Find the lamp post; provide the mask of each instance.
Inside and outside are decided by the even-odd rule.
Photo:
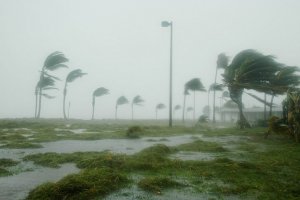
[[[162,27],[170,27],[170,82],[169,99],[169,127],[172,127],[172,54],[173,48],[172,50],[173,43],[172,45],[173,39],[173,23],[171,20],[170,22],[166,21],[162,21],[161,24]]]

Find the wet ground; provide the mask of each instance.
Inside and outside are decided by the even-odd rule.
[[[248,137],[236,136],[212,137],[205,137],[201,134],[195,135],[186,134],[186,135],[163,137],[146,137],[138,139],[108,139],[83,141],[81,140],[65,140],[50,142],[40,143],[44,148],[30,149],[0,149],[0,158],[10,158],[16,160],[21,160],[25,155],[50,152],[63,153],[83,152],[94,151],[100,152],[103,151],[110,151],[118,153],[133,154],[153,145],[158,144],[164,144],[168,146],[176,146],[182,144],[189,143],[199,139],[206,141],[216,142],[221,144],[225,147],[231,149],[235,148],[237,141],[247,141]],[[36,186],[49,181],[57,181],[68,174],[77,172],[79,171],[74,164],[66,164],[57,169],[40,167],[34,165],[30,162],[22,162],[14,167],[8,169],[15,175],[4,177],[0,177],[0,200],[16,200],[25,198],[28,192]],[[190,200],[197,199],[209,199],[210,195],[206,194],[193,193],[192,190],[188,188],[184,190],[176,191],[169,190],[162,195],[154,196],[142,191],[135,186],[124,189],[105,198],[106,200],[115,199],[153,199],[157,200],[166,199],[184,199],[188,195]],[[181,151],[170,156],[172,158],[186,160],[209,160],[224,156],[226,156],[226,153],[194,152],[189,152]],[[82,134],[87,130],[83,129],[79,129],[71,132],[78,134]],[[27,134],[23,136],[30,138],[33,134]]]

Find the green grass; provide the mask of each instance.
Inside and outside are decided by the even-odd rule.
[[[183,185],[181,184],[176,181],[175,181],[168,177],[160,176],[156,176],[154,177],[147,177],[143,179],[138,182],[138,186],[142,189],[146,191],[151,192],[157,194],[161,194],[162,192],[162,190],[170,188],[175,188]]]
[[[215,142],[210,142],[199,140],[196,141],[191,143],[189,143],[183,144],[176,147],[177,150],[184,151],[188,151],[205,152],[226,152],[227,150],[219,144]]]
[[[101,168],[100,169],[96,168],[96,169],[83,170],[79,174],[75,174],[69,175],[65,177],[59,181],[55,183],[46,183],[39,186],[30,192],[26,199],[29,200],[51,200],[66,199],[78,200],[87,199],[85,200],[93,199],[96,197],[103,197],[108,194],[127,185],[129,182],[128,178],[125,175],[113,170]]]
[[[1,158],[0,161],[0,167],[9,167],[17,165],[19,162],[17,161],[13,161],[15,160],[5,158]]]
[[[68,154],[48,153],[25,156],[23,161],[30,161],[43,166],[58,167],[62,164],[72,162],[82,169],[82,176],[88,176],[89,171],[100,170],[109,170],[130,176],[135,175],[141,176],[143,180],[138,180],[136,184],[143,182],[151,188],[159,178],[164,177],[164,185],[169,185],[167,180],[177,182],[177,179],[184,180],[196,191],[200,193],[209,193],[220,199],[234,196],[239,198],[266,199],[300,199],[300,193],[300,156],[300,145],[282,136],[272,135],[266,140],[264,136],[265,128],[255,128],[242,130],[234,128],[204,130],[203,128],[184,127],[176,126],[172,129],[162,126],[153,126],[146,123],[129,124],[124,123],[118,124],[101,122],[69,121],[70,126],[66,127],[65,121],[33,121],[29,122],[14,121],[6,122],[0,121],[0,127],[7,130],[0,130],[0,140],[2,144],[17,143],[26,143],[28,139],[21,134],[31,132],[27,130],[14,130],[15,127],[28,128],[34,131],[31,143],[69,139],[88,140],[111,138],[127,138],[126,131],[130,126],[140,126],[142,131],[137,132],[139,137],[153,136],[169,138],[167,136],[185,134],[202,134],[207,137],[247,136],[247,139],[225,143],[233,148],[225,149],[220,143],[203,141],[199,139],[191,143],[170,147],[163,145],[157,145],[153,146],[133,155],[116,154],[108,152],[80,152]],[[212,152],[220,157],[209,161],[184,161],[171,159],[170,155],[179,151]],[[59,182],[55,183],[48,183],[34,190],[35,195],[49,194],[56,191],[58,186],[62,186]],[[96,131],[96,133],[73,134],[70,130],[84,127],[88,131]],[[91,197],[101,197],[102,193],[95,192]],[[61,128],[67,130],[56,132],[53,128]],[[162,188],[151,190],[155,192],[164,190],[163,185]],[[239,153],[239,159],[235,160],[235,153]],[[5,168],[0,166],[0,175],[3,169],[5,174]],[[175,189],[180,189],[181,185],[177,185]],[[125,181],[124,185],[133,184]],[[68,188],[68,183],[63,187]],[[107,193],[115,191],[111,190]]]

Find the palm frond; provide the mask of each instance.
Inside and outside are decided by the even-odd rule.
[[[210,91],[222,91],[224,86],[223,84],[214,83],[210,85],[209,90]]]
[[[181,108],[181,106],[180,105],[176,105],[174,108],[175,112],[176,110],[180,110]]]
[[[128,99],[124,96],[122,96],[118,98],[116,104],[116,105],[120,105],[127,104],[129,103]]]
[[[72,82],[78,78],[79,78],[87,74],[88,73],[83,73],[81,69],[77,69],[72,71],[67,75],[66,82]]]
[[[144,101],[141,97],[142,96],[136,95],[138,96],[135,96],[132,102],[132,104],[141,106]]]
[[[39,80],[38,84],[38,88],[42,88],[42,89],[47,87],[51,87],[55,85],[55,80],[53,78],[49,77],[43,77]]]
[[[193,107],[188,107],[187,110],[187,112],[189,112],[193,111]]]
[[[217,68],[221,69],[225,69],[228,65],[229,60],[228,56],[227,56],[223,53],[222,53],[218,55],[217,64]]]
[[[162,109],[166,108],[165,104],[161,103],[160,103],[156,105],[156,109]]]
[[[52,96],[47,94],[42,94],[45,98],[50,99],[54,99],[55,97],[56,96]]]
[[[265,104],[270,107],[274,105],[273,104],[269,102],[268,102],[261,98],[253,94],[245,92],[247,94],[260,102],[264,104]]]
[[[61,79],[55,76],[51,75],[47,72],[44,72],[44,76],[46,76],[58,81],[61,81]]]
[[[46,59],[44,63],[44,67],[49,70],[52,71],[62,67],[68,67],[63,63],[68,62],[68,60],[62,52],[56,51],[55,52],[51,53]]]
[[[188,90],[195,91],[206,91],[200,79],[198,78],[194,78],[192,79],[185,84],[185,88]]]
[[[93,96],[96,97],[109,94],[109,90],[103,87],[99,87],[101,88],[98,88],[93,92]]]

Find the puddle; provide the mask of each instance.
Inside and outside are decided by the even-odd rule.
[[[54,182],[71,173],[79,172],[79,169],[76,168],[74,164],[65,164],[60,168],[56,169],[50,168],[41,168],[34,171],[27,172],[23,172],[17,175],[5,177],[0,177],[0,195],[1,193],[0,200],[17,200],[24,199],[27,195],[30,190],[43,183],[50,181]]]

